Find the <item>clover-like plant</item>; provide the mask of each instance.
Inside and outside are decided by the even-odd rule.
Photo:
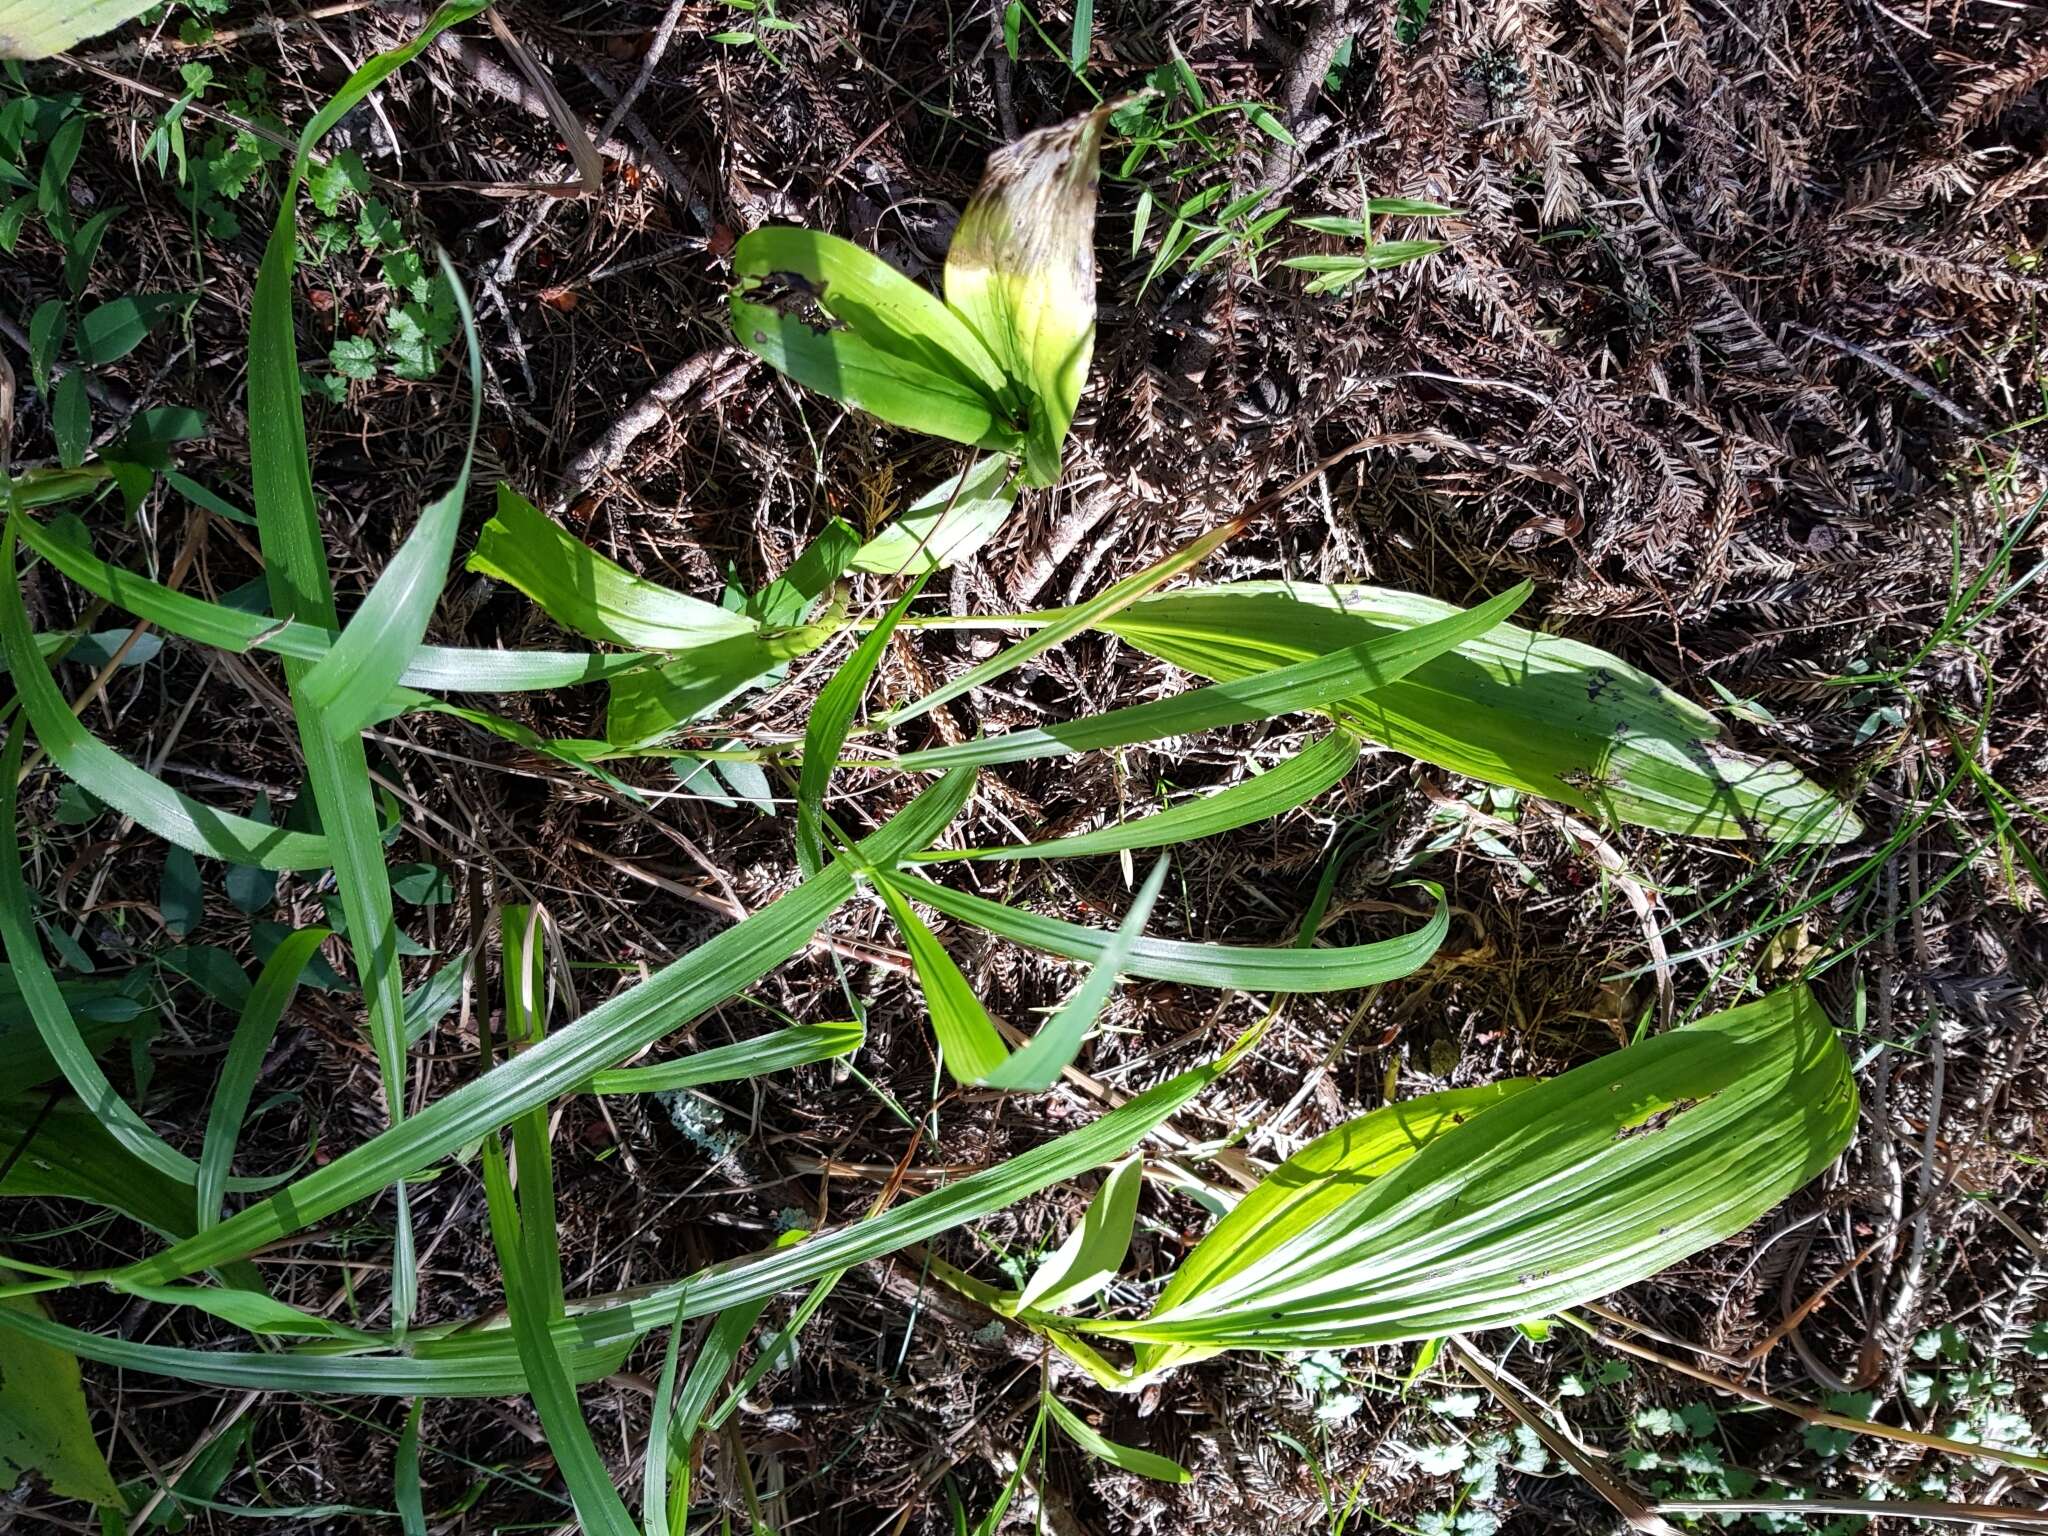
[[[778,225],[754,230],[738,241],[733,258],[737,281],[730,299],[733,332],[741,345],[808,387],[898,426],[1022,459],[1025,483],[1049,486],[1059,474],[1062,446],[1072,422],[1092,354],[1095,316],[1094,228],[1100,143],[1112,104],[1026,136],[992,154],[979,188],[956,228],[945,267],[943,300],[859,246],[819,231]]]

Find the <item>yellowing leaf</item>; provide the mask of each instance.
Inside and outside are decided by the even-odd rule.
[[[0,1329],[0,1491],[13,1489],[25,1473],[38,1474],[57,1495],[87,1500],[103,1506],[119,1506],[120,1496],[91,1429],[77,1357],[63,1349],[9,1329]],[[41,1315],[41,1308],[31,1296],[0,1301],[0,1306]]]
[[[971,325],[1006,374],[1030,416],[1025,445],[1026,479],[1031,484],[1050,485],[1059,474],[1061,450],[1081,394],[1092,353],[1096,313],[1094,240],[1100,143],[1112,105],[1105,105],[1055,126],[1032,133],[994,153],[954,235],[945,270],[946,301]]]
[[[147,10],[156,0],[0,0],[0,58],[29,60],[45,58],[68,49],[83,40],[107,32]]]

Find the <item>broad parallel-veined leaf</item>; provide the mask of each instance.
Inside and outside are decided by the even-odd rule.
[[[757,634],[762,627],[747,616],[677,592],[636,575],[576,538],[508,485],[498,485],[496,513],[481,530],[466,568],[513,585],[540,606],[562,627],[588,637],[638,649],[669,652]]]
[[[628,669],[612,677],[606,729],[609,742],[627,748],[656,741],[681,724],[718,708],[781,663],[815,649],[833,633],[829,625],[770,629],[751,617],[678,592],[638,576],[584,544],[508,486],[499,485],[497,511],[481,531],[467,569],[506,581],[540,605],[560,626],[594,639],[664,653],[656,665]]]
[[[943,278],[947,305],[970,324],[1028,404],[1029,423],[1024,455],[1028,483],[1047,486],[1058,478],[1063,445],[1087,376],[1094,341],[1096,302],[1094,241],[1100,140],[1114,104],[1109,104],[1028,135],[995,151],[951,241]]]
[[[1332,1129],[1283,1162],[1229,1210],[1170,1276],[1154,1308],[1155,1314],[1199,1295],[1219,1276],[1227,1276],[1358,1198],[1368,1185],[1400,1166],[1433,1140],[1534,1084],[1531,1079],[1510,1079],[1488,1085],[1450,1090],[1396,1102]],[[1215,1354],[1219,1349],[1140,1343],[1137,1348],[1136,1375]]]
[[[1135,1157],[1121,1163],[1109,1173],[1084,1213],[1083,1219],[1056,1250],[1041,1261],[1014,1301],[1015,1310],[1054,1311],[1089,1299],[1109,1284],[1119,1271],[1128,1252],[1143,1175],[1143,1160]]]
[[[1328,992],[1370,986],[1413,973],[1433,955],[1448,931],[1448,916],[1440,888],[1423,884],[1436,900],[1435,912],[1418,930],[1397,938],[1352,946],[1268,948],[1124,936],[1034,913],[942,885],[906,871],[888,877],[902,893],[938,911],[1025,946],[1074,959],[1099,963],[1115,947],[1124,951],[1116,966],[1127,974],[1197,986],[1275,992]]]
[[[1742,1230],[1829,1165],[1853,1133],[1858,1103],[1849,1063],[1825,1014],[1803,984],[1646,1041],[1517,1092],[1428,1141],[1415,1155],[1338,1202],[1315,1190],[1267,1213],[1273,1223],[1254,1239],[1218,1228],[1218,1258],[1145,1319],[1074,1323],[1079,1332],[1197,1348],[1297,1349],[1376,1344],[1498,1326],[1576,1305],[1643,1279]]]
[[[28,60],[43,59],[70,49],[79,42],[111,30],[149,9],[154,0],[0,0],[0,58]]]
[[[549,1327],[576,1380],[589,1381],[615,1370],[634,1341],[649,1331],[762,1299],[959,1226],[1126,1154],[1148,1133],[1199,1095],[1258,1042],[1264,1026],[1254,1026],[1217,1059],[1170,1079],[1074,1131],[869,1218],[659,1285],[570,1305],[567,1315]],[[343,1346],[308,1346],[282,1354],[200,1350],[131,1342],[23,1315],[0,1313],[0,1324],[103,1363],[199,1383],[268,1389],[402,1396],[499,1396],[527,1390],[514,1345],[501,1318],[415,1328],[403,1343],[387,1336],[375,1354]],[[190,1271],[194,1244],[106,1277],[152,1280]],[[293,1188],[322,1201],[319,1211],[284,1227],[294,1231],[330,1212],[328,1190],[304,1190],[305,1180]],[[426,1112],[377,1138],[417,1140]],[[274,1217],[245,1223],[232,1237],[245,1238],[281,1224]],[[228,1223],[205,1238],[217,1247]],[[359,1188],[367,1181],[358,1166],[351,1181]]]
[[[1842,841],[1860,835],[1860,824],[1849,810],[1790,766],[1748,756],[1720,744],[1714,717],[1613,655],[1578,642],[1504,624],[1367,695],[1332,700],[1329,713],[1368,738],[1445,768],[1557,800],[1603,819],[1699,836],[1739,838],[1752,826],[1765,840]],[[1141,649],[1204,676],[1228,680],[1255,676],[1370,637],[1437,623],[1457,609],[1432,599],[1375,587],[1249,582],[1172,592],[1144,599],[1103,626]]]
[[[1389,629],[1346,638],[1322,653],[1270,670],[1245,669],[1233,678],[1180,694],[1051,726],[1016,731],[899,755],[899,766],[926,769],[1014,762],[1148,741],[1323,707],[1336,700],[1384,689],[1430,661],[1493,629],[1520,606],[1533,589],[1527,581],[1469,610],[1450,608],[1436,620],[1407,629]],[[1130,610],[1122,617],[1104,621],[1104,627],[1124,635]]]
[[[1359,758],[1359,737],[1340,727],[1266,772],[1254,774],[1232,786],[1158,811],[1132,817],[1096,831],[1033,843],[964,850],[934,850],[917,856],[912,862],[1080,857],[1152,847],[1173,846],[1277,817],[1306,803],[1343,778]]]
[[[77,1358],[59,1346],[23,1333],[0,1328],[0,1493],[14,1490],[24,1472],[39,1475],[58,1496],[87,1500],[109,1509],[121,1509],[122,1501],[92,1429]],[[22,1316],[42,1320],[40,1303],[33,1295],[0,1300],[0,1317]],[[10,1278],[9,1272],[0,1268],[0,1282]]]
[[[749,231],[733,248],[736,283],[729,300],[733,334],[741,345],[809,388],[896,425],[964,444],[1008,453],[1023,451],[1024,403],[974,330],[937,297],[868,251],[835,236],[800,228],[773,226]]]
[[[1019,482],[1006,455],[994,454],[975,460],[962,475],[949,475],[901,511],[852,555],[851,569],[881,575],[913,575],[954,565],[978,551],[1000,528],[1014,508]]]
[[[313,663],[323,661],[334,647],[336,632],[292,620],[280,621],[181,592],[114,565],[62,539],[30,518],[16,524],[21,542],[82,588],[173,634],[237,654],[260,650]],[[419,645],[397,678],[400,687],[436,691],[510,692],[557,688],[597,680],[648,664],[645,653],[510,651]]]

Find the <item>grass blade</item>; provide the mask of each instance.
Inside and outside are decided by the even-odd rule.
[[[280,621],[183,593],[111,564],[59,538],[34,520],[24,518],[18,526],[20,541],[79,586],[170,633],[237,654],[258,650],[315,663],[325,660],[335,644],[335,632],[292,620]],[[397,680],[400,686],[427,690],[497,693],[550,689],[603,679],[648,664],[646,654],[499,650],[417,645]]]
[[[502,1149],[494,1132],[483,1144],[483,1165],[492,1230],[505,1278],[507,1317],[552,1456],[568,1487],[582,1529],[596,1536],[639,1536],[599,1455],[576,1397],[575,1386],[548,1330],[548,1299],[541,1278],[532,1272],[521,1223],[528,1218],[517,1209]],[[536,1171],[522,1168],[522,1183]]]
[[[83,1038],[43,954],[35,928],[30,896],[23,878],[18,838],[18,788],[25,735],[16,724],[0,757],[0,818],[9,830],[0,839],[0,933],[14,981],[35,1022],[46,1050],[73,1090],[124,1149],[180,1185],[191,1186],[197,1174],[197,1163],[165,1142],[117,1093]]]
[[[217,1080],[206,1123],[196,1179],[196,1231],[218,1223],[234,1151],[262,1061],[299,984],[306,963],[331,933],[326,927],[313,927],[294,931],[280,943],[263,966],[239,1020]]]
[[[768,1074],[854,1053],[865,1041],[865,1026],[856,1022],[830,1022],[793,1026],[753,1039],[697,1051],[675,1061],[598,1072],[590,1079],[586,1091],[603,1094],[623,1094],[674,1090]]]
[[[1166,1457],[1108,1440],[1048,1393],[1044,1400],[1050,1417],[1084,1452],[1120,1469],[1151,1479],[1176,1484],[1185,1484],[1192,1480],[1189,1472]]]
[[[948,1230],[1128,1153],[1150,1131],[1195,1098],[1258,1042],[1264,1026],[1254,1026],[1221,1057],[1147,1090],[1086,1126],[868,1219],[633,1294],[584,1304],[552,1328],[573,1376],[586,1381],[616,1370],[634,1341],[654,1328],[759,1300]],[[282,1354],[195,1350],[130,1342],[0,1310],[0,1323],[95,1361],[187,1381],[264,1389],[382,1395],[498,1396],[527,1390],[518,1358],[504,1329],[454,1323],[414,1331],[401,1353],[345,1353],[308,1349]],[[402,1134],[416,1135],[426,1112],[407,1123]],[[217,1241],[226,1224],[207,1236]]]
[[[424,1506],[420,1454],[420,1424],[424,1403],[416,1399],[408,1409],[393,1462],[394,1504],[400,1518],[402,1536],[429,1536]]]
[[[800,869],[805,876],[815,875],[823,865],[822,804],[833,767],[893,631],[925,585],[926,577],[921,575],[867,634],[819,692],[806,726],[798,789],[796,845]]]
[[[508,1325],[553,1457],[566,1483],[583,1529],[598,1536],[639,1536],[611,1480],[577,1400],[574,1383],[548,1327],[563,1316],[564,1300],[546,1103],[538,1104],[516,1116],[512,1124],[519,1183],[515,1194],[497,1131],[487,1136],[481,1149],[490,1227],[503,1275]],[[540,909],[511,905],[499,914],[507,1041],[517,1049],[536,1048],[546,1035],[546,978]]]
[[[1533,589],[1527,581],[1477,607],[1410,630],[1389,633],[1296,664],[1054,726],[1020,731],[899,755],[900,767],[925,769],[1013,762],[1143,742],[1312,709],[1388,686],[1421,665],[1489,631],[1517,609]]]
[[[421,511],[416,525],[386,567],[325,658],[313,665],[298,682],[298,690],[335,733],[359,731],[377,717],[388,693],[398,682],[423,637],[444,586],[470,479],[481,415],[482,367],[474,317],[467,294],[445,252],[439,252],[441,270],[459,312],[468,358],[470,401],[468,433],[456,484]]]
[[[1115,583],[1092,601],[1066,611],[1053,622],[912,703],[888,713],[877,723],[884,728],[897,727],[960,695],[987,684],[1084,629],[1097,626],[1180,573],[1191,568],[1246,526],[1242,519],[1236,519],[1204,535],[1150,567]]]
[[[1134,944],[1138,941],[1170,867],[1167,857],[1162,854],[1135,897],[1125,917],[1084,980],[1054,1015],[1028,1043],[980,1080],[984,1086],[1038,1093],[1050,1088],[1073,1061],[1106,1002]]]
[[[955,1080],[967,1085],[981,1080],[1008,1060],[1009,1053],[986,1010],[953,959],[927,925],[914,912],[890,878],[874,871],[871,878],[904,940],[926,1003],[945,1066]]]
[[[1436,899],[1436,910],[1418,930],[1397,938],[1354,946],[1321,948],[1264,948],[1144,938],[1131,938],[1120,968],[1128,974],[1204,987],[1283,992],[1328,992],[1374,985],[1410,974],[1430,959],[1448,932],[1448,913],[1437,887],[1425,886]],[[1018,943],[1071,959],[1099,962],[1118,941],[1119,935],[1027,912],[906,873],[895,876],[905,894],[949,916]]]
[[[271,827],[242,816],[210,807],[175,790],[94,738],[73,713],[34,644],[14,559],[20,513],[11,513],[0,541],[0,637],[23,710],[50,759],[64,774],[110,806],[161,837],[196,854],[274,870],[325,869],[332,858],[326,838]]]
[[[429,1104],[409,1118],[192,1239],[115,1272],[127,1278],[168,1280],[249,1252],[386,1187],[447,1153],[478,1140],[516,1115],[583,1085],[599,1070],[682,1025],[756,980],[799,949],[852,893],[852,875],[841,861],[534,1046]],[[962,773],[936,783],[861,845],[865,856],[887,863],[926,845],[950,822],[972,788],[972,774]]]
[[[969,850],[934,850],[918,856],[913,862],[1083,857],[1144,848],[1175,846],[1280,816],[1310,801],[1344,777],[1357,761],[1361,742],[1347,730],[1338,729],[1269,770],[1221,790],[1091,832],[1035,843]]]

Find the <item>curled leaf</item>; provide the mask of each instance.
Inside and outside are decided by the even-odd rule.
[[[1073,419],[1092,353],[1096,312],[1094,238],[1100,146],[1104,127],[1117,103],[1109,103],[1068,121],[1028,135],[994,153],[955,233],[945,269],[945,301],[971,325],[1008,378],[1015,398],[1029,416],[1024,450],[1028,483],[1049,485],[1059,473],[1061,447]]]

